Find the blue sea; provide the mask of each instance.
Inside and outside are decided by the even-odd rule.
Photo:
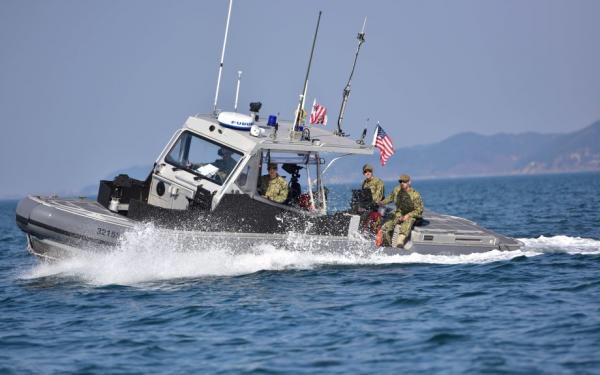
[[[149,226],[127,236],[115,251],[46,263],[27,254],[24,235],[16,228],[14,214],[17,201],[0,201],[0,374],[143,374],[152,373],[277,374],[281,373],[384,374],[528,374],[533,373],[600,374],[600,173],[415,181],[414,187],[422,193],[426,206],[439,212],[465,217],[498,232],[518,238],[526,245],[521,250],[460,256],[411,255],[358,257],[286,251],[266,244],[236,256],[227,246],[196,249]],[[334,186],[331,193],[336,207],[346,207],[351,186]]]

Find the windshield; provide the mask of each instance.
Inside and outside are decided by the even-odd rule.
[[[184,169],[192,173],[210,180],[220,185],[222,185],[242,157],[242,154],[232,149],[222,145],[217,144],[189,132],[184,132],[171,149],[165,159],[166,162],[178,168]]]

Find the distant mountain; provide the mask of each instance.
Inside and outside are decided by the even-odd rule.
[[[544,147],[536,150],[529,155],[528,160],[524,160],[521,164],[517,165],[519,172],[525,173],[583,171],[590,170],[600,170],[600,120],[581,130],[571,133],[563,135],[552,141]]]
[[[523,174],[556,173],[600,170],[600,120],[582,130],[565,134],[545,134],[535,133],[483,135],[475,133],[461,133],[434,144],[400,148],[396,152],[383,168],[379,167],[378,154],[368,159],[376,168],[376,173],[385,180],[396,179],[399,173],[408,173],[415,177],[424,178],[480,176]],[[339,161],[334,175],[329,177],[339,182],[356,181],[362,177],[356,159]]]

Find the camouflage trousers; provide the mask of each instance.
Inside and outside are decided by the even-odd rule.
[[[368,233],[375,235],[381,229],[382,223],[382,216],[376,211],[371,211],[362,214],[360,220],[362,227],[363,232]]]
[[[383,246],[391,246],[393,233],[395,225],[398,224],[400,225],[400,233],[408,238],[416,220],[412,218],[402,222],[399,221],[399,217],[395,217],[394,219],[389,220],[383,224],[382,228],[383,236]]]

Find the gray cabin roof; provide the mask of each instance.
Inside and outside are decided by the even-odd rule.
[[[188,118],[184,127],[215,141],[246,153],[251,153],[258,149],[266,149],[286,151],[312,151],[310,152],[368,155],[372,155],[374,148],[369,145],[360,145],[352,138],[338,136],[318,125],[310,127],[311,140],[292,140],[289,135],[292,124],[290,121],[280,121],[277,136],[273,139],[274,127],[268,126],[264,118],[254,123],[265,130],[265,136],[257,137],[251,135],[249,131],[231,129],[221,125],[213,115],[197,115]]]

